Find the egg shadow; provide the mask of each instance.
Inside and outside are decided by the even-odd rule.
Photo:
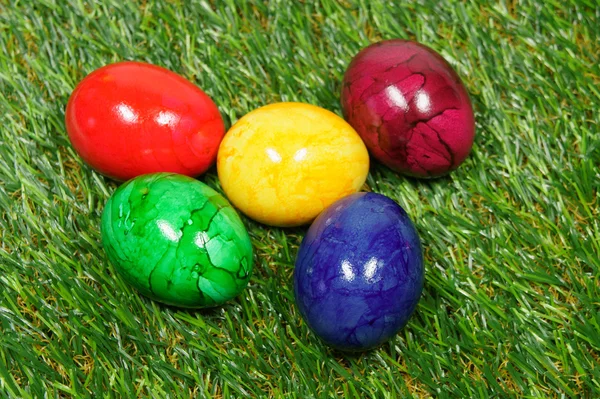
[[[214,317],[218,316],[220,311],[228,307],[227,304],[223,304],[212,307],[200,308],[190,308],[180,307],[173,305],[164,304],[154,300],[158,308],[162,310],[168,310],[171,314],[180,313],[186,313],[191,316]],[[150,298],[148,301],[152,301]]]

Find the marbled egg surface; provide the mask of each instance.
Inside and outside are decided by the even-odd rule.
[[[354,57],[344,75],[342,94],[342,105],[345,118],[362,137],[371,154],[381,162],[396,171],[411,176],[425,178],[439,177],[457,168],[467,157],[473,144],[475,133],[474,114],[469,96],[460,78],[444,58],[428,47],[412,41],[395,39],[379,42],[365,48]]]
[[[144,295],[169,305],[192,308],[208,307],[218,305],[235,297],[246,287],[253,269],[252,246],[247,232],[237,213],[225,198],[205,184],[187,176],[164,173],[141,175],[125,183],[117,189],[108,201],[103,212],[101,228],[103,246],[110,260],[124,279]]]
[[[346,350],[363,350],[375,347],[394,336],[407,322],[418,302],[423,288],[424,274],[423,258],[419,236],[410,218],[398,204],[386,196],[373,193],[357,193],[337,201],[324,211],[312,224],[300,247],[295,266],[294,277],[294,288],[297,305],[308,326],[326,343],[336,348]]]
[[[219,149],[217,162],[218,174],[223,190],[233,205],[249,217],[263,224],[282,227],[298,226],[309,223],[330,204],[347,195],[357,192],[365,182],[369,169],[369,155],[361,138],[347,122],[332,112],[311,104],[285,102],[271,104],[259,108],[247,114],[234,124],[224,137]]]

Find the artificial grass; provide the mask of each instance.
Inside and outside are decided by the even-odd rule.
[[[422,1],[420,5],[377,1],[339,2],[331,0],[297,2],[115,1],[93,2],[44,0],[0,2],[0,397],[346,397],[600,397],[600,206],[598,199],[600,156],[599,112],[600,96],[599,40],[600,10],[594,1],[498,2]],[[415,39],[439,51],[457,70],[471,94],[476,112],[477,138],[471,157],[449,177],[428,181],[406,179],[374,162],[366,188],[396,199],[415,221],[426,251],[426,283],[422,300],[408,326],[390,343],[368,353],[351,355],[328,350],[307,328],[294,305],[291,281],[294,258],[305,229],[272,229],[245,219],[256,251],[255,274],[248,289],[233,302],[214,310],[188,311],[163,306],[139,296],[116,275],[100,245],[99,222],[104,203],[117,185],[87,168],[70,147],[63,122],[66,100],[77,82],[94,69],[111,62],[128,59],[146,61],[169,68],[196,83],[216,100],[228,126],[250,110],[274,101],[303,101],[340,113],[339,95],[342,73],[353,55],[369,42],[394,37]],[[215,170],[200,178],[220,190]]]

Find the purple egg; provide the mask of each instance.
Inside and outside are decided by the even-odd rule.
[[[345,117],[363,139],[372,155],[391,169],[410,176],[425,178],[439,177],[457,168],[467,157],[474,141],[475,129],[472,105],[465,87],[452,67],[435,51],[421,44],[405,40],[394,39],[373,44],[359,52],[352,60],[344,76],[342,94],[342,105]]]
[[[419,235],[413,223],[405,211],[393,200],[380,194],[363,192],[350,195],[332,204],[314,221],[301,244],[295,264],[294,277],[294,291],[297,305],[308,326],[327,344],[341,350],[358,351],[371,349],[390,339],[404,327],[417,306],[423,289],[424,279],[423,257]]]

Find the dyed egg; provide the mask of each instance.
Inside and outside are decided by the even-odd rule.
[[[417,231],[405,211],[392,200],[382,195],[373,193],[357,193],[335,202],[314,221],[300,247],[295,266],[294,277],[294,289],[297,305],[306,323],[325,343],[338,349],[358,351],[373,348],[394,336],[404,326],[415,309],[422,292],[424,279],[424,270],[421,246]]]
[[[170,305],[191,308],[208,307],[218,305],[238,295],[247,285],[253,268],[252,247],[248,234],[238,215],[225,198],[206,185],[189,177],[175,174],[159,173],[140,176],[129,181],[119,187],[108,201],[104,210],[101,224],[102,242],[109,259],[123,278],[145,296]]]
[[[249,217],[262,223],[277,226],[295,226],[309,223],[324,209],[336,200],[359,190],[365,182],[369,167],[369,158],[365,145],[351,126],[335,114],[317,106],[299,103],[276,103],[258,109],[244,116],[227,132],[219,150],[217,162],[218,174],[223,189],[232,203]]]
[[[142,174],[157,172],[171,172],[194,176],[202,174],[214,163],[220,142],[225,132],[224,124],[216,105],[201,89],[182,77],[164,68],[139,62],[122,62],[105,66],[91,73],[78,84],[69,99],[66,111],[66,128],[73,147],[87,164],[102,174],[117,180],[126,180]]]
[[[362,137],[372,155],[393,170],[411,176],[423,178],[439,177],[457,168],[467,157],[473,144],[475,132],[473,109],[468,94],[461,80],[449,64],[435,51],[418,43],[402,40],[389,40],[374,44],[360,51],[353,59],[344,75],[342,94],[342,105],[345,118]]]

